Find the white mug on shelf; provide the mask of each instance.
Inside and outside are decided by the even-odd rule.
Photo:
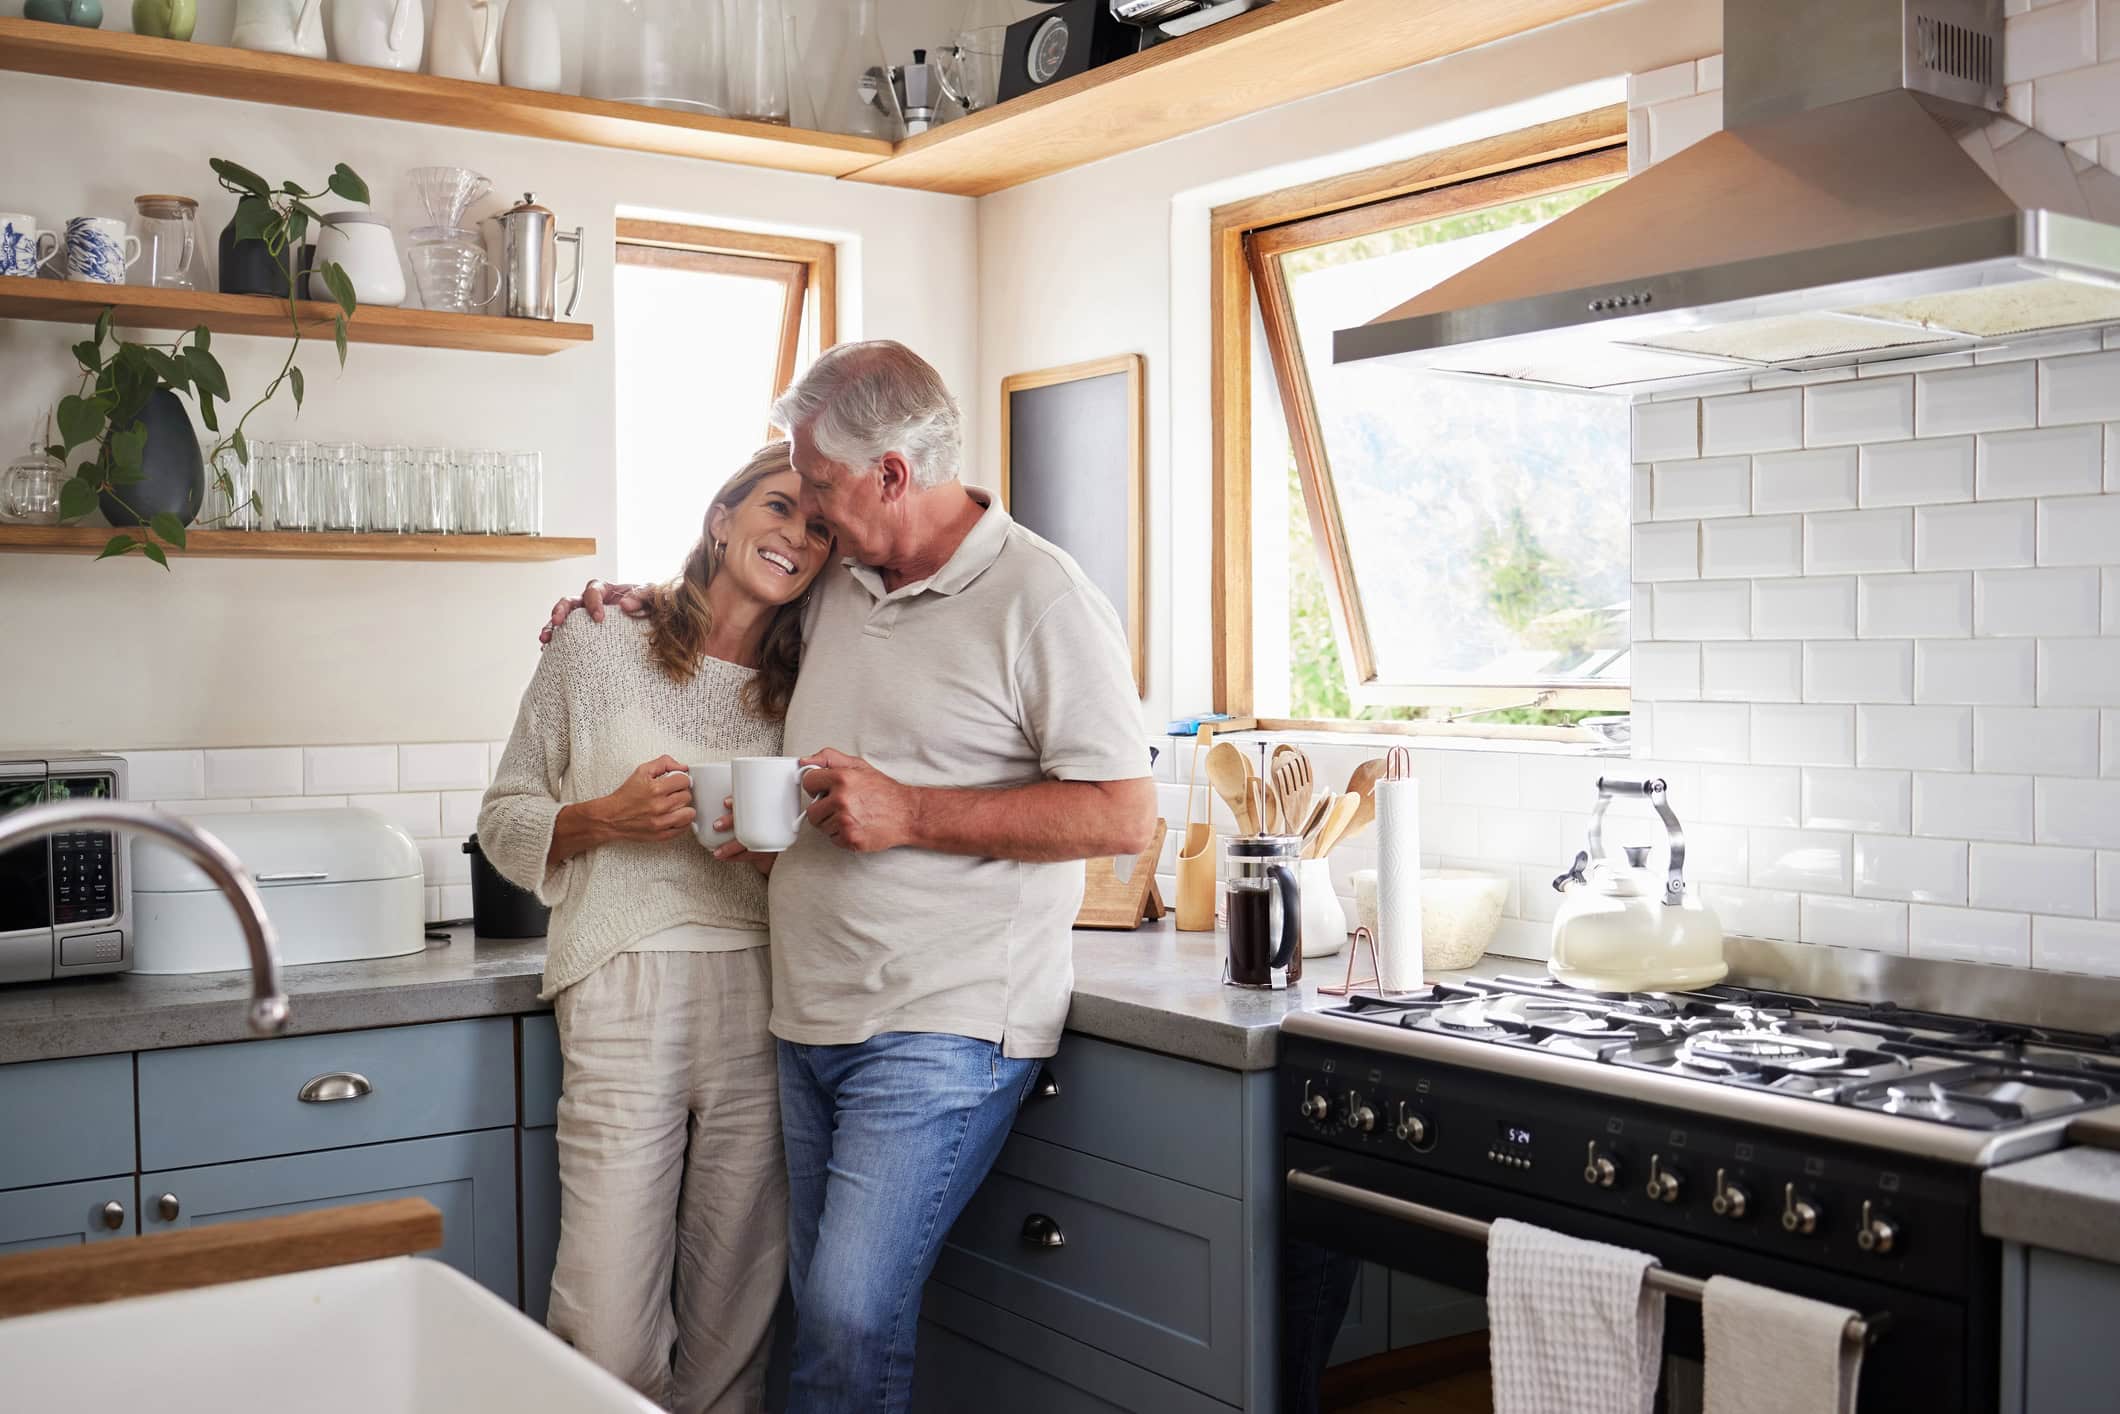
[[[255,51],[324,59],[327,55],[321,0],[237,0],[236,15],[230,42],[233,47]]]
[[[339,62],[404,72],[418,72],[424,52],[425,20],[421,0],[333,0],[331,19],[331,56]]]
[[[45,232],[36,238],[40,264],[64,251],[64,273],[67,280],[117,285],[125,282],[126,271],[141,257],[141,239],[127,229],[127,223],[117,218],[81,216],[68,220],[63,237],[55,232]],[[43,242],[48,239],[54,243],[51,258],[43,255]]]
[[[17,276],[34,277],[39,267],[39,230],[34,217],[26,213],[0,212],[0,276]]]
[[[504,9],[499,0],[435,0],[431,37],[428,48],[427,71],[434,76],[494,84],[500,81],[499,43]]]
[[[801,785],[802,778],[817,766],[804,767],[793,757],[752,757],[736,759],[732,764],[735,837],[749,850],[756,853],[777,853],[793,845],[808,806]]]

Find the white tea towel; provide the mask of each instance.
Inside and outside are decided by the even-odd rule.
[[[1419,781],[1387,779],[1376,782],[1378,867],[1377,872],[1378,927],[1374,938],[1378,957],[1380,991],[1405,992],[1421,989],[1426,978],[1422,941],[1421,883],[1421,849],[1419,823]]]
[[[1654,1402],[1663,1355],[1664,1296],[1646,1287],[1646,1273],[1658,1263],[1648,1254],[1575,1238],[1504,1218],[1490,1224],[1487,1295],[1491,1336],[1490,1359],[1495,1414],[1649,1414]]]
[[[1843,1339],[1846,1324],[1856,1312],[1724,1276],[1708,1279],[1703,1300],[1705,1414],[1853,1414],[1863,1349],[1860,1342]]]

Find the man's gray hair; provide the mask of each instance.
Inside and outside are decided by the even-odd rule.
[[[962,411],[935,369],[907,347],[894,341],[882,340],[841,344],[825,352],[776,400],[771,413],[774,424],[791,432],[803,426],[820,453],[831,460],[865,473],[891,451],[898,451],[911,466],[916,485],[925,488],[953,481],[960,476],[963,434]]]

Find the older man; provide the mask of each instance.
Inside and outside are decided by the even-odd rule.
[[[786,749],[823,768],[807,775],[812,825],[772,867],[773,1010],[790,1189],[790,1271],[798,1315],[789,1404],[794,1414],[903,1410],[909,1397],[920,1292],[947,1232],[997,1157],[1022,1099],[1062,1033],[1072,986],[1070,930],[1084,884],[1080,860],[1142,849],[1156,815],[1126,644],[1115,611],[1066,553],[1020,527],[986,494],[961,484],[962,415],[936,371],[902,344],[875,341],[831,349],[775,404],[775,421],[789,432],[807,506],[836,533],[847,567],[820,578],[806,629],[805,663],[785,722]]]

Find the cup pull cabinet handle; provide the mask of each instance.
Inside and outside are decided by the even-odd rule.
[[[1040,1100],[1050,1100],[1060,1098],[1061,1088],[1056,1076],[1049,1065],[1041,1067],[1040,1074],[1033,1091],[1033,1098]]]
[[[1056,1220],[1046,1214],[1034,1213],[1024,1219],[1020,1236],[1024,1246],[1039,1249],[1057,1249],[1066,1246],[1065,1236]]]
[[[126,1220],[126,1209],[122,1202],[112,1200],[106,1202],[98,1211],[99,1220],[106,1229],[117,1230],[122,1228]]]
[[[356,1072],[332,1072],[312,1078],[298,1090],[298,1100],[304,1103],[325,1103],[355,1100],[372,1094],[373,1086],[366,1077]]]

